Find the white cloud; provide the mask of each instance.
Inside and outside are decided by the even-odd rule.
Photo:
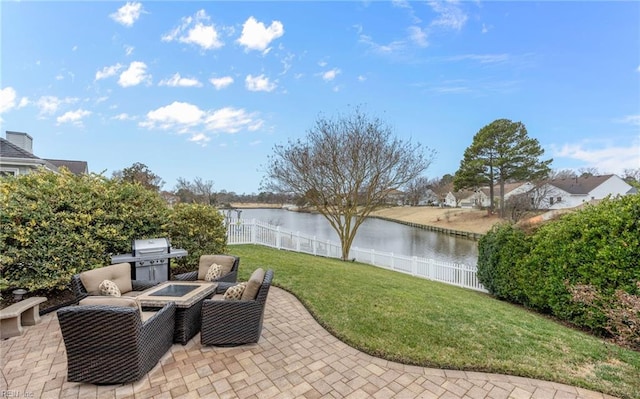
[[[594,148],[593,144],[585,142],[574,144],[565,144],[560,147],[551,144],[552,155],[555,162],[560,158],[567,158],[576,161],[583,162],[585,167],[595,167],[602,173],[609,173],[622,174],[624,169],[635,169],[640,167],[640,139],[634,142],[624,146],[612,146],[607,143],[601,144],[601,148]]]
[[[179,102],[174,102],[167,106],[148,112],[144,121],[139,123],[139,126],[151,129],[156,128],[166,130],[172,129],[179,133],[191,133],[193,137],[189,140],[203,142],[201,127],[210,132],[217,132],[236,133],[241,130],[245,129],[251,131],[259,129],[263,125],[263,121],[254,114],[250,113],[243,109],[238,109],[230,107],[225,107],[220,109],[205,111],[194,105],[189,103]]]
[[[206,50],[216,49],[221,47],[225,44],[219,38],[218,32],[213,24],[207,25],[206,22],[211,20],[204,10],[200,10],[192,17],[186,17],[182,18],[182,24],[169,33],[162,36],[162,40],[168,42],[176,40],[182,43],[193,44],[197,45]]]
[[[134,53],[135,47],[130,45],[129,45],[125,45],[124,47],[125,51],[125,55],[129,56]]]
[[[123,121],[128,120],[133,120],[136,118],[125,113],[121,113],[117,115],[116,115],[111,118],[112,119]]]
[[[332,68],[334,69],[321,73],[322,79],[327,82],[334,80],[337,76],[337,75],[341,73],[341,70],[337,68]]]
[[[482,64],[490,64],[503,63],[509,61],[511,57],[507,54],[464,54],[462,55],[453,56],[442,58],[446,61],[465,61],[467,60],[476,61]]]
[[[202,133],[194,133],[189,139],[189,141],[197,143],[203,146],[207,146],[205,144],[211,140],[206,134]]]
[[[15,102],[17,94],[15,90],[11,87],[7,87],[0,90],[0,114],[6,112],[15,107]]]
[[[181,87],[201,87],[202,85],[197,79],[191,78],[187,78],[181,77],[179,73],[175,73],[171,78],[160,81],[159,84],[160,86]]]
[[[97,71],[95,76],[95,80],[99,80],[107,78],[116,75],[119,70],[124,66],[119,63],[116,64],[111,66],[109,66],[103,67],[102,70]]]
[[[147,65],[143,62],[135,61],[130,64],[128,69],[123,72],[122,73],[119,78],[118,83],[120,86],[125,87],[135,86],[145,81],[150,81],[151,75],[146,74]]]
[[[363,75],[359,75],[357,79],[358,79],[359,82],[363,82],[367,80],[367,77]]]
[[[53,96],[41,96],[36,102],[36,106],[39,108],[40,112],[39,111],[40,116],[45,115],[51,115],[57,112],[60,106],[64,104],[72,104],[77,102],[79,100],[76,98],[71,98],[69,97],[61,99],[57,97]]]
[[[428,2],[431,7],[439,16],[431,22],[431,26],[442,27],[455,30],[461,30],[468,19],[468,17],[459,5],[457,1],[442,2],[433,0]]]
[[[138,2],[127,2],[126,4],[110,15],[113,20],[125,26],[130,27],[138,20],[142,11],[142,4]]]
[[[82,126],[82,118],[91,115],[91,112],[83,109],[79,109],[74,111],[69,111],[62,115],[56,118],[56,121],[58,125],[65,123],[71,123],[78,126]]]
[[[235,80],[230,76],[224,76],[226,77],[216,78],[212,78],[208,81],[218,90],[225,88],[232,84]]]
[[[276,88],[276,84],[269,81],[269,78],[264,75],[260,75],[255,77],[251,75],[248,75],[245,80],[245,87],[250,91],[263,91],[270,92]]]
[[[237,41],[248,50],[257,50],[265,53],[269,51],[268,47],[271,42],[284,34],[283,24],[279,21],[273,21],[269,27],[265,27],[264,23],[258,21],[253,17],[249,17],[243,25],[243,28],[241,36]]]
[[[30,101],[28,98],[28,97],[22,97],[19,103],[18,108],[22,108],[32,103]]]
[[[617,120],[618,123],[631,124],[631,125],[640,126],[640,114],[636,114],[638,115],[629,115]]]
[[[416,44],[421,47],[427,47],[429,44],[427,39],[427,35],[425,31],[419,27],[415,26],[412,26],[408,28],[409,32],[409,39]]]
[[[238,109],[230,107],[226,107],[215,111],[208,115],[204,122],[208,130],[215,131],[220,131],[230,133],[235,133],[244,128],[251,130],[256,130],[262,125],[262,121],[253,119],[253,115],[249,114],[243,109]]]
[[[406,45],[405,41],[397,40],[398,41],[393,41],[388,44],[379,44],[374,41],[370,36],[362,34],[359,38],[360,42],[365,44],[371,48],[373,52],[382,55],[389,55],[401,52],[406,49]]]
[[[183,133],[187,127],[196,125],[202,122],[205,112],[201,110],[193,104],[175,101],[171,104],[154,110],[147,113],[145,121],[140,123],[141,127],[166,129],[178,128],[180,133]]]

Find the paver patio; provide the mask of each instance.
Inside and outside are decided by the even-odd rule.
[[[131,398],[136,399],[159,398],[237,398],[248,399],[271,398],[453,398],[481,399],[486,398],[568,398],[601,399],[614,397],[595,392],[556,383],[503,375],[435,369],[404,365],[376,358],[353,349],[335,338],[320,326],[293,295],[276,287],[271,287],[266,307],[263,333],[259,343],[232,348],[202,347],[198,334],[184,346],[176,343],[152,371],[135,384],[101,386],[67,382],[65,349],[55,313],[44,315],[40,324],[26,329],[24,335],[1,341],[1,365],[0,396],[44,398]]]

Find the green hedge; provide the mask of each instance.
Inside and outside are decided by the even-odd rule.
[[[219,242],[227,243],[221,216],[218,221],[209,215],[218,211],[211,207],[189,212],[190,205],[177,207],[178,211],[172,210],[158,194],[139,185],[111,180],[96,174],[74,175],[66,171],[60,174],[45,171],[26,175],[0,178],[0,291],[20,287],[32,291],[65,289],[73,274],[110,264],[112,255],[131,252],[132,239],[160,237],[168,236],[175,247],[171,233],[176,234],[177,241],[192,254],[203,248],[211,248],[201,241],[192,243],[180,241],[186,236],[180,232],[200,229],[203,222],[212,227],[209,236],[215,243],[215,249],[224,248]],[[195,262],[185,266],[195,268]]]
[[[619,198],[608,198],[595,205],[589,205],[581,210],[568,214],[557,220],[546,223],[532,232],[527,234],[514,226],[502,225],[492,230],[479,241],[478,275],[481,282],[490,292],[498,297],[548,313],[579,326],[598,332],[605,332],[609,320],[603,310],[616,306],[615,301],[616,291],[640,296],[637,284],[640,279],[640,195],[629,195]],[[599,302],[590,304],[577,301],[571,289],[579,286],[590,286],[599,294]]]
[[[185,258],[180,258],[171,262],[175,272],[182,272],[195,270],[201,255],[206,254],[219,254],[226,253],[227,248],[226,229],[224,222],[224,216],[215,208],[209,205],[193,204],[179,204],[174,207],[171,217],[168,231],[173,247],[186,249],[189,255]]]

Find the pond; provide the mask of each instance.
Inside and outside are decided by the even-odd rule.
[[[352,247],[363,249],[372,249],[383,252],[391,252],[397,255],[415,256],[470,265],[476,265],[478,253],[476,241],[464,238],[418,228],[375,218],[369,218],[359,228]],[[243,209],[240,215],[241,219],[254,219],[281,227],[281,229],[317,237],[323,240],[330,240],[339,243],[338,236],[323,215],[290,211],[282,209]]]

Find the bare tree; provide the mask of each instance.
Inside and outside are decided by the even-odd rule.
[[[628,184],[637,188],[640,188],[640,168],[633,169],[627,168],[628,169],[624,169],[622,178]]]
[[[338,235],[341,242],[342,259],[347,261],[352,243],[359,227],[370,213],[383,204],[389,192],[399,189],[423,173],[430,165],[435,155],[435,151],[424,148],[419,144],[393,137],[390,127],[378,118],[370,118],[357,107],[353,114],[331,118],[320,116],[305,138],[274,146],[274,154],[270,156],[263,187],[276,192],[289,193],[305,197],[306,201],[325,217]]]
[[[595,167],[584,167],[578,169],[578,173],[579,177],[586,177],[597,176],[600,174],[597,168]]]
[[[405,190],[406,194],[406,198],[410,206],[417,206],[422,198],[426,195],[427,191],[429,190],[431,181],[427,178],[423,176],[419,176],[408,183]]]
[[[215,194],[213,190],[213,181],[203,181],[201,177],[196,177],[192,183],[181,177],[177,179],[177,184],[175,190],[175,194],[179,197],[181,202],[188,203],[197,203],[209,205],[215,205]]]
[[[578,176],[574,170],[570,169],[561,169],[563,170],[553,169],[555,170],[551,170],[548,176],[548,179],[561,179],[574,178]]]

